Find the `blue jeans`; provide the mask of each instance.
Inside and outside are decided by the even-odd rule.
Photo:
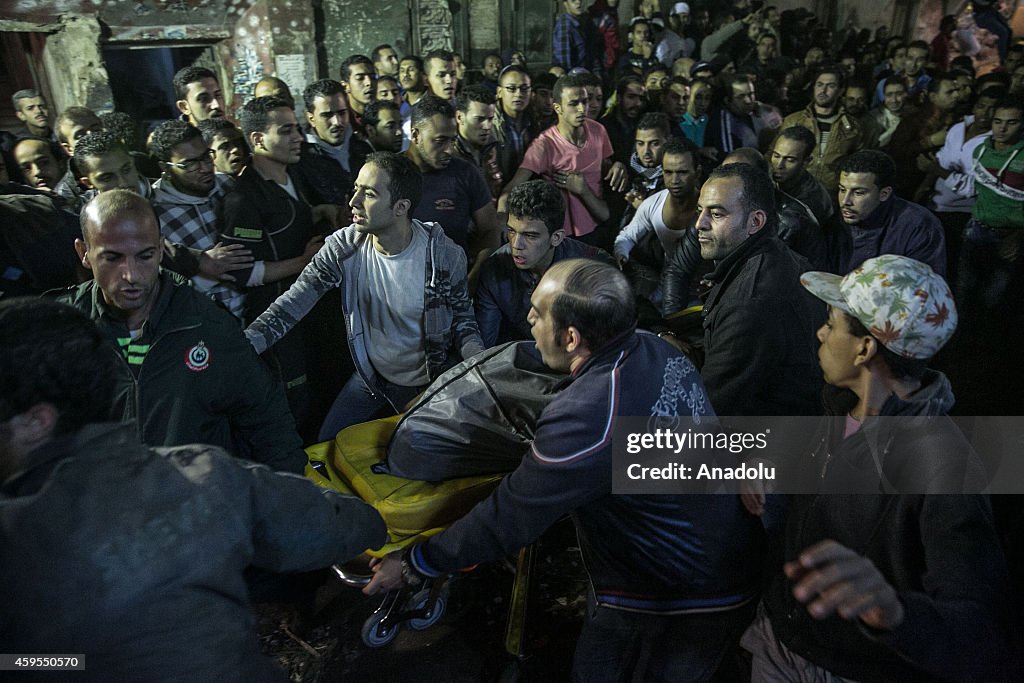
[[[757,601],[722,612],[673,615],[641,614],[597,606],[592,594],[588,596],[588,610],[574,656],[572,681],[582,683],[602,682],[659,681],[678,683],[703,683],[712,677],[725,656],[738,642],[741,635],[752,620]]]
[[[373,393],[357,371],[353,373],[334,401],[320,429],[318,440],[325,441],[334,439],[338,432],[347,427],[401,412],[410,401],[423,391],[424,387],[407,387],[393,384],[379,377],[378,381],[384,393]]]

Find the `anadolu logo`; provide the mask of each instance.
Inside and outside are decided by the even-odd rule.
[[[187,352],[185,358],[185,364],[188,369],[195,372],[200,372],[206,370],[209,366],[211,354],[204,341],[199,341],[196,345],[190,348]]]

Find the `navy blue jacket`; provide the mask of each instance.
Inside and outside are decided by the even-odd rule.
[[[944,233],[940,222],[933,213],[918,205],[898,197],[893,196],[881,204],[858,225],[850,228],[841,251],[839,273],[847,274],[868,259],[884,254],[894,254],[909,257],[927,264],[937,273],[946,277],[946,253]]]
[[[411,560],[423,574],[437,575],[476,563],[505,557],[531,542],[565,513],[572,514],[586,567],[599,605],[636,611],[670,613],[735,607],[750,601],[756,593],[762,531],[757,520],[745,512],[735,495],[612,495],[612,437],[617,417],[664,415],[709,416],[714,415],[695,366],[671,346],[650,333],[631,333],[608,345],[582,365],[539,418],[533,446],[518,468],[485,500],[446,530],[414,549]]]

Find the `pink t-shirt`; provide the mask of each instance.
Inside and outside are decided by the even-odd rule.
[[[538,175],[548,182],[552,182],[552,173],[557,171],[582,173],[589,188],[598,197],[602,197],[602,161],[612,156],[613,150],[606,131],[600,123],[586,118],[584,125],[586,132],[586,140],[582,147],[577,147],[558,132],[557,126],[552,126],[540,134],[530,145],[520,166]],[[567,235],[574,236],[586,235],[594,230],[597,223],[578,195],[562,190],[566,205],[564,226]]]

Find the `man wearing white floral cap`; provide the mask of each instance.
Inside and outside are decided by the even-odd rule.
[[[791,496],[785,523],[772,540],[776,555],[786,562],[772,576],[757,618],[741,642],[753,655],[752,680],[1008,680],[1003,607],[1008,597],[1006,569],[986,495],[932,495],[976,488],[969,445],[952,422],[942,419],[954,401],[947,378],[925,366],[954,333],[957,315],[947,282],[927,265],[903,256],[884,255],[868,260],[845,277],[819,272],[804,273],[802,285],[830,305],[828,320],[816,334],[821,342],[819,360],[827,383],[836,390],[827,427],[812,442],[821,446],[805,464],[832,494]],[[892,492],[895,483],[907,496],[840,494]],[[761,513],[747,498],[748,510]]]

